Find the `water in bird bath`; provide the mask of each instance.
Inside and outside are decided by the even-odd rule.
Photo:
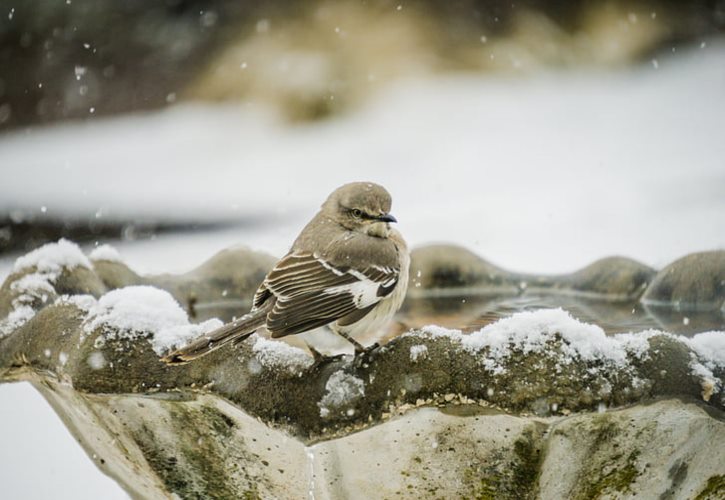
[[[401,313],[404,320],[412,326],[434,323],[471,332],[516,312],[553,308],[563,308],[581,321],[598,325],[608,334],[639,331],[652,329],[690,336],[700,332],[725,329],[725,319],[719,311],[679,311],[675,309],[643,305],[638,300],[618,301],[553,293],[523,294],[525,295],[473,294],[454,296],[435,296],[412,298],[407,301]]]
[[[637,300],[617,301],[593,298],[579,295],[541,292],[520,294],[509,294],[501,292],[470,292],[454,294],[438,294],[434,291],[427,294],[408,297],[388,330],[380,335],[384,342],[408,330],[432,324],[461,330],[465,333],[476,331],[491,323],[518,312],[557,308],[562,308],[581,321],[597,325],[610,335],[648,330],[660,330],[687,336],[691,336],[701,332],[716,330],[725,330],[725,317],[718,311],[683,311],[672,308],[650,306],[642,304]],[[200,321],[216,316],[224,321],[229,321],[245,312],[250,304],[245,300],[223,300],[214,302],[193,304],[194,321]]]

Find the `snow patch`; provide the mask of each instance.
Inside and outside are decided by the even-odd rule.
[[[105,244],[96,248],[91,252],[89,256],[92,261],[102,260],[116,262],[122,262],[120,254],[112,245]]]
[[[98,302],[92,295],[84,294],[78,295],[62,295],[55,300],[54,304],[59,305],[73,305],[88,314],[95,306],[96,308]]]
[[[711,331],[698,334],[691,338],[686,340],[688,344],[710,369],[714,369],[717,367],[725,367],[725,332],[719,331]]]
[[[51,282],[55,280],[57,276],[50,274],[33,273],[24,276],[11,284],[11,291],[15,292],[21,295],[28,295],[32,297],[39,298],[47,297],[51,294],[55,294],[55,290]]]
[[[702,390],[702,399],[709,402],[712,396],[715,392],[719,392],[722,386],[722,381],[712,373],[710,369],[695,359],[693,359],[690,364],[691,372],[700,379],[700,383]]]
[[[428,357],[428,346],[421,344],[419,345],[414,345],[410,347],[410,360],[415,363],[420,359],[420,360],[424,359]]]
[[[642,356],[646,351],[646,339],[642,340],[629,336],[621,340],[616,337],[610,337],[598,326],[581,322],[572,317],[568,312],[559,308],[521,312],[500,320],[468,335],[464,335],[458,330],[450,330],[434,326],[427,326],[422,329],[422,333],[434,337],[447,336],[458,341],[464,349],[475,355],[485,349],[488,351],[483,365],[495,373],[504,373],[502,362],[515,350],[525,353],[540,352],[558,335],[562,340],[561,349],[563,353],[562,364],[569,364],[575,359],[608,361],[621,367],[628,366],[627,355],[632,351],[631,355]]]
[[[181,347],[185,345],[191,341],[220,327],[225,323],[216,318],[212,318],[201,323],[195,324],[182,324],[170,326],[155,332],[153,337],[150,341],[154,350],[158,355],[162,355],[173,349]]]
[[[456,329],[451,329],[443,327],[436,325],[425,325],[421,330],[421,332],[432,338],[444,337],[448,337],[455,340],[461,340],[465,337],[461,331]]]
[[[64,268],[85,267],[91,269],[91,263],[76,244],[65,239],[61,239],[57,242],[47,244],[20,257],[16,261],[14,267],[14,272],[18,272],[35,267],[39,273],[58,273]]]
[[[29,306],[19,306],[12,310],[8,316],[0,322],[0,338],[10,334],[11,333],[22,326],[33,318],[35,314],[35,310]]]
[[[463,346],[470,351],[478,352],[484,348],[489,348],[491,357],[502,359],[510,355],[511,346],[520,349],[525,353],[541,351],[554,334],[559,334],[565,342],[564,353],[569,357],[578,356],[585,360],[608,359],[620,364],[626,362],[626,353],[620,343],[612,337],[608,337],[602,329],[598,326],[581,322],[572,317],[568,312],[560,308],[521,312],[500,320],[462,339]]]
[[[711,331],[698,334],[691,338],[687,338],[683,339],[693,351],[693,358],[690,364],[691,372],[700,379],[703,400],[709,401],[714,393],[721,391],[723,387],[723,381],[713,373],[714,370],[725,368],[725,332],[719,331]]]
[[[692,351],[691,373],[700,379],[703,389],[703,398],[707,400],[724,385],[722,380],[714,375],[713,371],[725,367],[725,332],[714,331],[697,334],[692,339],[657,330],[648,330],[636,333],[623,333],[608,337],[599,326],[578,321],[563,309],[544,309],[534,311],[520,312],[491,324],[476,332],[466,335],[459,331],[432,325],[423,327],[420,332],[405,335],[422,335],[432,338],[447,337],[456,342],[460,343],[461,347],[474,355],[486,350],[486,354],[482,361],[484,367],[495,374],[505,373],[504,361],[516,350],[526,354],[545,350],[548,344],[559,336],[562,341],[558,348],[562,353],[559,363],[564,366],[578,360],[603,362],[602,369],[613,365],[619,368],[630,368],[629,359],[645,359],[649,351],[649,339],[654,336],[664,336],[687,345]],[[411,350],[411,360],[413,360],[413,346]]]
[[[92,331],[103,324],[123,331],[148,332],[154,332],[173,326],[188,324],[187,314],[179,305],[168,292],[151,286],[130,286],[108,292],[99,299],[97,305],[91,311],[91,316],[86,326],[87,331]]]
[[[298,371],[308,367],[314,362],[304,351],[280,341],[269,340],[257,335],[256,340],[252,348],[255,357],[262,366],[273,369],[276,368],[283,368],[292,371]]]
[[[154,351],[160,355],[216,328],[223,325],[218,319],[212,319],[199,324],[190,324],[186,313],[168,292],[151,286],[130,286],[109,292],[101,297],[91,309],[84,323],[84,331],[88,334],[101,327],[103,334],[97,341],[99,345],[110,339],[125,339],[134,340],[141,337],[147,337]]]
[[[326,392],[323,397],[318,403],[320,410],[320,416],[324,418],[330,416],[331,411],[340,409],[353,403],[365,395],[364,381],[350,374],[343,371],[338,371],[330,376],[325,386]]]
[[[648,356],[649,346],[649,339],[656,335],[668,336],[675,338],[676,336],[660,330],[653,330],[648,330],[635,333],[623,333],[615,335],[614,337],[630,355],[639,360],[643,360]]]
[[[12,308],[8,316],[0,321],[0,338],[9,334],[29,321],[33,318],[39,303],[43,304],[56,295],[54,284],[64,268],[85,267],[90,268],[90,263],[77,245],[65,239],[61,239],[57,242],[47,244],[17,259],[14,265],[14,273],[20,273],[30,270],[34,270],[14,281],[10,286],[10,290],[16,295],[11,304]]]

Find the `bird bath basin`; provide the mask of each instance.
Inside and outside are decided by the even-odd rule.
[[[208,317],[227,319],[249,307],[247,301],[275,258],[246,250],[226,250],[185,275],[140,276],[117,259],[89,259],[69,242],[60,258],[51,251],[32,266],[16,268],[0,289],[0,381],[30,381],[45,397],[98,466],[136,498],[368,498],[372,490],[381,498],[553,498],[651,494],[689,497],[721,491],[725,450],[719,445],[725,437],[723,386],[722,331],[694,332],[722,328],[723,251],[689,255],[658,272],[624,258],[605,259],[571,275],[552,277],[524,276],[498,269],[460,248],[426,247],[413,251],[409,297],[389,331],[382,334],[383,347],[365,359],[347,357],[316,367],[306,350],[255,335],[237,346],[226,346],[190,364],[170,368],[158,360],[168,328],[193,332]],[[318,332],[289,342],[315,341],[329,334]]]

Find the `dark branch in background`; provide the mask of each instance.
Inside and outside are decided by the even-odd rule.
[[[2,0],[0,7],[0,130],[67,119],[79,119],[130,111],[161,108],[182,98],[184,90],[201,74],[214,69],[209,67],[220,50],[236,39],[253,35],[260,19],[270,19],[273,31],[279,22],[294,20],[304,24],[326,3],[276,0],[261,2],[179,0],[155,1],[75,0],[70,3],[34,0],[21,2]],[[430,57],[442,68],[466,67],[465,58],[459,57],[462,49],[479,43],[482,32],[494,37],[507,35],[518,13],[527,10],[543,14],[565,32],[581,30],[587,11],[597,2],[551,0],[491,1],[475,0],[414,2],[398,13],[396,1],[351,2],[375,15],[417,15],[431,23],[433,39]],[[662,0],[650,2],[626,2],[619,5],[624,9],[640,7],[670,15],[665,39],[652,42],[663,44],[688,41],[722,31],[725,24],[725,2],[709,0],[685,2]],[[323,117],[333,109],[311,114],[311,118]]]
[[[46,243],[63,238],[72,239],[79,242],[91,242],[108,239],[131,241],[149,238],[157,234],[190,231],[206,231],[227,227],[244,225],[244,222],[170,222],[121,220],[68,218],[59,219],[47,218],[37,218],[18,220],[0,215],[0,255],[6,252],[29,251]]]

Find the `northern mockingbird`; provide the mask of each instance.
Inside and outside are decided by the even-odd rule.
[[[255,293],[252,310],[248,314],[209,333],[166,356],[164,361],[173,365],[188,362],[230,342],[240,342],[263,326],[276,338],[300,333],[326,325],[354,345],[356,355],[367,351],[354,337],[380,328],[389,321],[402,304],[407,288],[410,259],[406,244],[398,231],[389,225],[397,220],[390,214],[391,196],[382,186],[367,182],[356,182],[341,186],[330,195],[319,211],[300,233],[289,251],[267,275]]]

